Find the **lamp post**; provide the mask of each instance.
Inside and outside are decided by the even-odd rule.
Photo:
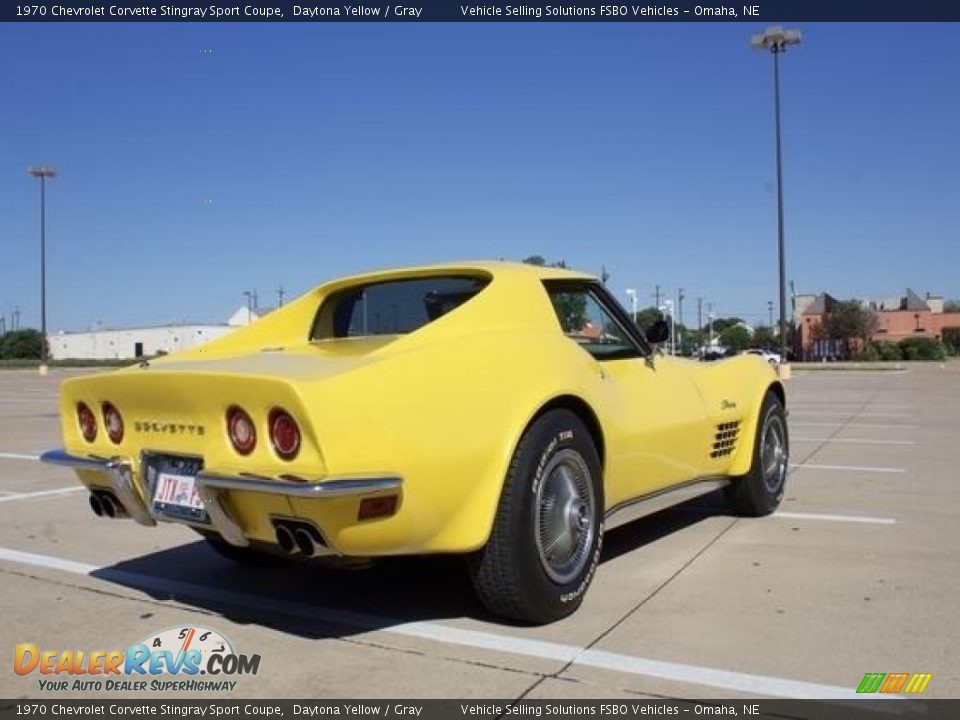
[[[40,364],[38,370],[40,375],[46,375],[48,369],[47,364],[46,296],[45,226],[45,183],[47,178],[52,178],[56,176],[56,171],[53,166],[33,165],[27,168],[28,175],[40,178],[40,237],[41,271],[41,351]]]
[[[779,56],[791,45],[796,45],[801,42],[802,36],[799,30],[783,28],[775,25],[752,37],[750,43],[755,50],[772,52],[774,62],[774,94],[776,150],[777,200],[778,235],[779,296],[780,300],[779,315],[781,355],[781,362],[785,362],[787,357],[786,298],[784,232],[782,177],[781,131],[779,64]]]
[[[675,355],[675,331],[674,310],[673,301],[669,299],[664,301],[664,305],[663,308],[668,312],[670,319],[670,337],[671,355]]]
[[[630,298],[631,302],[632,318],[635,324],[637,320],[637,305],[638,301],[637,290],[632,288],[625,289],[625,294]]]

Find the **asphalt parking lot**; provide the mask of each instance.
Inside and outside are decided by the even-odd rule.
[[[955,618],[960,589],[960,488],[956,474],[960,418],[960,363],[910,365],[905,371],[795,371],[788,387],[793,466],[781,512],[765,519],[738,519],[728,514],[720,496],[710,496],[607,533],[602,564],[582,609],[571,618],[544,628],[508,625],[487,615],[477,603],[458,558],[399,559],[360,568],[334,571],[297,563],[281,568],[242,568],[218,557],[188,528],[165,524],[155,529],[95,517],[71,471],[37,463],[37,453],[60,444],[55,389],[65,370],[41,378],[28,371],[0,371],[0,609],[3,619],[0,697],[103,697],[105,692],[41,692],[37,673],[21,678],[10,669],[15,644],[31,642],[44,649],[120,650],[166,628],[195,626],[222,631],[238,652],[262,655],[258,675],[239,678],[236,690],[212,697],[455,698],[622,698],[851,697],[866,672],[932,672],[924,698],[960,697],[960,625]],[[112,697],[143,697],[151,693],[117,692]]]

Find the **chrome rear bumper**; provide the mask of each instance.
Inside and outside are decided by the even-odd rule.
[[[156,526],[156,521],[149,513],[133,484],[131,463],[121,458],[102,458],[94,456],[81,457],[70,454],[61,449],[44,452],[40,458],[41,462],[83,470],[98,471],[107,477],[111,489],[131,517],[139,523],[148,526]]]
[[[399,490],[402,486],[402,478],[390,475],[358,478],[325,478],[313,481],[266,477],[250,475],[230,476],[201,472],[196,477],[197,487],[213,526],[229,544],[242,547],[250,544],[241,527],[233,517],[225,501],[225,492],[233,490],[304,499],[323,499],[336,497],[361,496]],[[60,448],[42,453],[41,462],[83,470],[97,471],[107,477],[110,487],[132,518],[143,525],[156,526],[156,520],[134,486],[131,461],[125,459],[73,455]]]

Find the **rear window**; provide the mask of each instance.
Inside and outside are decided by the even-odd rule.
[[[452,276],[438,276],[395,280],[356,286],[333,293],[320,307],[311,332],[311,340],[410,333],[457,308],[480,292],[490,282],[488,277]]]

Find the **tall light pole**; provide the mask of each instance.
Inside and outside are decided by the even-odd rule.
[[[637,294],[637,290],[632,288],[625,289],[625,293],[631,300],[632,319],[636,324],[637,316],[637,305],[638,301]]]
[[[664,305],[662,309],[664,309],[669,313],[670,321],[670,337],[671,355],[675,355],[675,331],[674,308],[673,301],[669,299],[664,301]]]
[[[45,183],[47,178],[52,178],[56,176],[56,171],[53,166],[33,165],[27,168],[28,175],[40,178],[40,198],[41,202],[40,219],[41,286],[41,355],[39,369],[40,375],[45,375],[47,371],[47,341],[46,318],[46,282],[45,239]]]
[[[796,45],[801,42],[802,36],[799,30],[783,28],[775,25],[752,37],[750,43],[755,50],[772,52],[774,62],[774,90],[776,153],[778,236],[779,293],[780,299],[779,315],[781,354],[781,362],[785,362],[787,357],[786,293],[782,178],[781,129],[779,62],[779,56],[791,45]]]

